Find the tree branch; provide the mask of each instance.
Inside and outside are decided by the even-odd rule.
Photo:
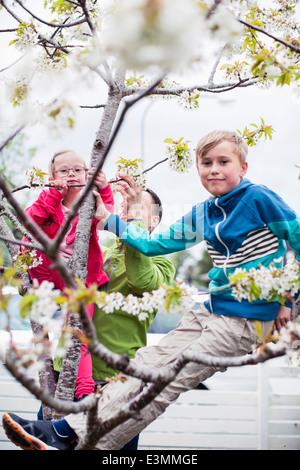
[[[239,22],[245,26],[249,28],[257,31],[271,38],[277,42],[285,46],[293,51],[297,53],[300,53],[300,48],[294,45],[287,42],[288,41],[283,40],[268,32],[259,27],[245,21],[241,19],[238,19]]]
[[[256,79],[249,78],[245,78],[240,80],[232,85],[224,84],[214,84],[210,82],[206,85],[198,85],[186,87],[180,87],[172,89],[173,88],[158,88],[154,91],[151,92],[151,95],[162,95],[160,96],[169,95],[173,95],[178,96],[185,91],[192,92],[195,90],[210,93],[223,93],[234,89],[238,87],[246,87],[251,86],[256,83],[258,83]],[[130,88],[126,94],[131,95],[136,93],[141,90],[138,88]]]
[[[23,130],[24,126],[21,126],[8,137],[5,140],[5,141],[0,144],[0,152],[4,149],[7,144],[11,141]]]
[[[6,4],[4,0],[0,0],[0,5],[2,5],[6,10],[18,23],[22,23],[22,19],[21,19],[11,10],[10,9]]]
[[[33,13],[26,7],[23,4],[20,0],[15,0],[19,5],[20,6],[35,19],[41,23],[46,25],[50,27],[57,28],[69,28],[76,25],[81,24],[86,22],[86,19],[79,20],[72,23],[65,24],[57,23],[50,23],[40,18]]]
[[[207,20],[214,14],[218,7],[222,2],[224,0],[214,0],[214,4],[213,5],[209,10],[206,15],[206,20]]]
[[[86,21],[93,35],[94,35],[96,31],[95,27],[92,22],[90,17],[88,9],[86,7],[86,0],[79,0],[79,3],[82,9],[83,13],[85,17],[85,21]]]
[[[8,209],[1,201],[0,204],[0,216],[5,216],[14,224],[15,228],[21,232],[27,239],[33,242],[34,239],[31,235],[19,221],[19,219],[11,212]]]

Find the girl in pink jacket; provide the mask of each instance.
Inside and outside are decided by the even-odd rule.
[[[72,187],[68,185],[81,185],[85,183],[89,173],[81,156],[72,150],[65,150],[54,155],[49,164],[49,190],[43,190],[36,201],[25,211],[37,223],[50,239],[54,239],[59,230],[64,223],[70,209],[82,188],[78,186]],[[91,227],[87,265],[87,273],[86,284],[90,285],[95,283],[99,286],[108,282],[108,277],[102,269],[103,255],[99,244],[97,230],[98,221],[93,219]],[[78,400],[84,395],[94,392],[94,382],[92,378],[92,369],[91,358],[83,342],[76,384],[75,396]],[[53,283],[55,289],[63,290],[65,286],[58,272],[51,268],[52,261],[43,253],[37,252],[37,256],[42,256],[42,264],[32,268],[28,271],[32,280],[36,279],[40,285],[45,280]],[[112,212],[114,205],[113,195],[104,173],[101,169],[94,181],[107,208]],[[78,220],[78,215],[73,221],[60,247],[61,254],[67,259],[71,258],[74,248],[76,227]],[[93,315],[94,304],[87,307],[91,319]]]

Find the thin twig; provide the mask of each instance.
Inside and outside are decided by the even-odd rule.
[[[224,0],[215,0],[213,5],[210,9],[206,15],[205,19],[207,20],[214,14],[218,7],[222,2]]]
[[[16,60],[11,64],[7,66],[0,70],[0,74],[1,73],[7,70],[12,67],[25,57],[25,54],[24,54]]]
[[[24,126],[21,126],[8,137],[5,140],[1,145],[0,143],[0,152],[5,148],[7,144],[11,141],[23,130]]]
[[[42,246],[33,243],[29,243],[21,240],[15,239],[10,238],[0,234],[0,239],[6,242],[8,242],[15,245],[22,246],[26,247],[26,248],[38,250],[42,252],[44,251]]]
[[[92,34],[94,35],[96,31],[96,29],[90,17],[89,12],[86,6],[86,1],[84,0],[79,0],[80,6],[82,9],[83,13],[85,17],[85,21],[86,21],[90,29]]]
[[[251,29],[253,29],[271,38],[277,42],[287,47],[295,52],[300,53],[300,48],[292,44],[291,44],[284,40],[279,38],[272,34],[266,31],[259,27],[245,21],[241,19],[238,19],[239,22],[245,26]]]
[[[22,19],[19,18],[6,4],[4,0],[0,0],[0,3],[6,10],[18,23],[22,23]]]
[[[86,22],[86,19],[79,20],[72,23],[65,24],[55,23],[50,23],[40,18],[33,13],[28,8],[24,6],[22,2],[18,0],[15,1],[28,13],[35,19],[41,23],[42,23],[50,27],[57,28],[67,28],[81,24]]]

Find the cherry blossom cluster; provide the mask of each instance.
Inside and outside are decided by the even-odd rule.
[[[16,48],[22,51],[23,51],[37,44],[38,40],[38,35],[36,27],[36,25],[32,22],[28,23],[22,23],[18,29],[17,32],[17,38],[13,40],[12,40],[10,44],[14,44]]]
[[[270,37],[261,33],[260,30],[265,31],[269,34],[276,36],[287,43],[299,48],[300,44],[299,37],[299,30],[296,17],[296,7],[297,1],[290,1],[274,0],[271,8],[265,5],[263,1],[254,2],[251,0],[244,1],[242,7],[236,2],[230,2],[228,9],[232,11],[236,17],[249,24],[252,24],[259,29],[246,29],[239,41],[236,41],[230,48],[226,48],[226,52],[232,61],[230,64],[224,64],[220,69],[225,71],[228,80],[243,79],[252,75],[264,86],[268,86],[275,81],[278,85],[289,84],[294,83],[296,92],[299,75],[299,70],[298,53],[293,51],[284,45],[277,42]]]
[[[178,104],[184,108],[188,110],[191,110],[199,108],[199,99],[200,95],[199,91],[196,89],[192,91],[184,91],[179,95],[178,100]]]
[[[58,136],[66,128],[73,128],[75,121],[77,111],[75,105],[71,101],[63,97],[61,97],[56,100],[50,105],[45,107],[45,112],[42,117],[49,130],[54,136]]]
[[[117,162],[117,174],[120,175],[128,176],[132,176],[136,182],[137,185],[142,187],[143,188],[147,187],[146,186],[146,177],[145,173],[143,173],[141,168],[140,165],[143,160],[139,159],[129,160],[131,159],[120,158]]]
[[[29,269],[35,268],[43,263],[42,256],[43,255],[37,256],[37,252],[35,249],[31,249],[23,248],[21,253],[18,256],[16,263],[16,267],[20,269],[25,273]]]
[[[239,301],[245,299],[251,302],[258,299],[271,301],[277,298],[281,303],[285,303],[287,295],[294,297],[300,290],[300,264],[295,258],[290,258],[282,269],[273,264],[268,267],[262,266],[257,269],[252,268],[248,271],[243,268],[237,268],[234,273],[229,276],[229,280],[233,284],[232,291],[235,298]],[[279,263],[281,260],[275,260]]]
[[[292,322],[288,322],[287,326],[283,327],[280,331],[275,337],[275,341],[277,340],[276,344],[282,345],[286,349],[287,353],[286,358],[289,363],[295,366],[300,366],[300,323],[297,319]]]
[[[149,315],[157,310],[170,313],[182,314],[194,305],[197,293],[197,289],[186,284],[183,281],[178,280],[172,285],[162,284],[157,290],[150,292],[144,292],[141,297],[137,297],[131,294],[125,297],[119,292],[115,292],[108,294],[92,288],[83,288],[85,293],[84,297],[86,302],[94,302],[108,314],[120,310],[138,317],[140,321],[145,320]],[[65,323],[68,310],[78,312],[78,302],[82,302],[82,294],[83,290],[81,290],[79,296],[81,300],[76,299],[78,294],[69,289],[64,292],[54,289],[54,284],[44,280],[40,285],[34,280],[33,285],[28,294],[23,297],[20,303],[21,316],[29,315],[30,319],[41,324],[45,332],[51,332],[56,337],[60,336]]]
[[[168,138],[163,141],[168,144],[169,144],[166,149],[166,152],[168,156],[170,169],[175,171],[181,173],[189,171],[194,162],[193,160],[192,153],[187,141],[183,141],[183,138],[180,138],[177,142],[172,139]]]
[[[29,187],[32,187],[37,185],[43,187],[46,183],[45,177],[48,175],[44,172],[38,168],[34,166],[30,169],[26,169],[25,171],[25,175],[27,179],[27,183]]]
[[[120,62],[130,69],[139,70],[154,67],[166,71],[180,69],[189,63],[199,52],[199,41],[202,37],[198,33],[203,22],[200,8],[194,0],[150,0],[129,0],[125,2],[119,1],[115,2],[114,14],[107,17],[104,26],[103,42],[105,51],[116,56]]]
[[[197,293],[197,289],[186,284],[180,281],[177,281],[175,286],[171,286],[164,284],[160,286],[157,290],[150,292],[144,292],[142,297],[137,297],[131,294],[125,297],[120,292],[110,293],[111,294],[100,293],[99,297],[96,301],[97,305],[101,308],[108,314],[115,312],[113,311],[121,310],[138,317],[140,321],[145,320],[149,315],[158,309],[163,312],[182,314],[193,306],[195,302],[194,298]]]
[[[29,314],[31,320],[40,324],[45,331],[53,333],[56,337],[60,337],[62,329],[65,323],[67,314],[68,306],[67,298],[63,295],[60,290],[54,289],[54,284],[45,280],[39,285],[36,280],[33,280],[33,285],[28,294],[23,297],[20,303],[21,314],[22,316]]]

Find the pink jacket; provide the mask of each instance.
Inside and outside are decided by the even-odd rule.
[[[53,188],[49,188],[49,190],[43,190],[40,194],[38,198],[30,207],[26,209],[27,214],[36,222],[50,239],[54,239],[57,233],[65,221],[61,206],[61,202],[64,196],[60,192]],[[91,226],[91,233],[89,247],[87,266],[87,273],[86,284],[89,285],[95,282],[99,286],[107,282],[108,278],[102,269],[103,257],[102,251],[99,245],[97,230],[96,229],[98,221],[93,219]],[[113,195],[109,185],[108,185],[100,191],[101,196],[107,208],[113,212],[114,204]],[[66,243],[70,244],[74,243],[75,237],[76,227],[78,220],[78,216],[72,220],[72,227],[67,236]]]

